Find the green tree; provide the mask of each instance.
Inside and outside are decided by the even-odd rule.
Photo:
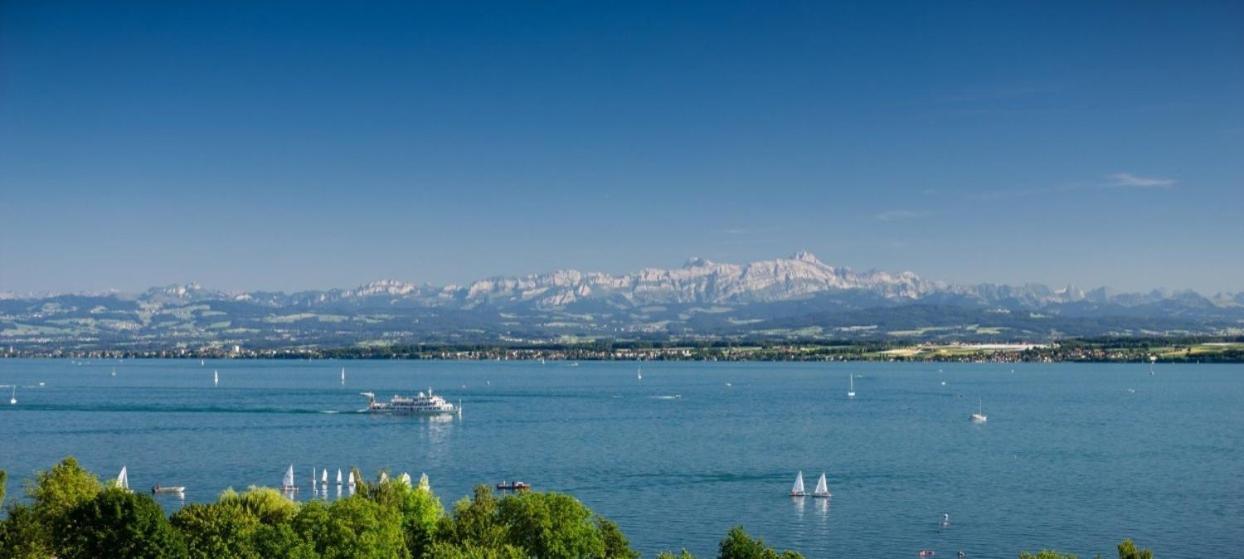
[[[484,547],[469,543],[461,546],[456,545],[446,542],[438,542],[431,546],[428,553],[425,557],[429,559],[527,559],[531,557],[521,549],[512,545],[504,544],[499,547]]]
[[[336,501],[330,507],[309,502],[295,519],[295,530],[314,542],[316,551],[325,559],[403,559],[409,557],[405,544],[402,528],[402,518],[396,509],[384,506],[358,495]]]
[[[618,527],[616,523],[602,517],[596,517],[596,523],[604,544],[604,557],[607,559],[639,559],[639,553],[630,548],[628,540]]]
[[[393,481],[369,486],[365,497],[382,506],[396,509],[402,520],[402,526],[406,547],[414,557],[422,557],[433,544],[438,524],[445,515],[443,506],[427,484],[425,475],[418,486],[412,487],[404,483]]]
[[[238,507],[258,519],[261,523],[270,525],[288,522],[294,518],[299,512],[298,504],[286,497],[275,489],[263,487],[250,487],[244,492],[240,494],[230,489],[222,493],[218,499],[218,504],[231,507]]]
[[[53,555],[58,534],[67,529],[66,515],[76,507],[94,498],[102,489],[102,485],[95,476],[81,467],[73,457],[67,457],[49,470],[37,473],[33,482],[28,482],[25,492],[31,503],[30,508],[22,507],[16,513],[16,518],[6,529],[7,546],[14,549],[22,549],[32,557],[47,557]]]
[[[192,504],[183,508],[173,515],[170,523],[184,536],[189,558],[194,559],[213,559],[225,557],[240,559],[259,559],[260,556],[254,547],[255,534],[261,525],[258,518],[240,506],[227,503],[215,503],[213,504]]]
[[[0,506],[4,505],[3,504],[4,498],[6,494],[7,472],[3,470],[0,470]]]
[[[58,556],[67,559],[94,559],[104,557],[119,559],[181,559],[186,557],[186,548],[180,534],[170,525],[161,508],[150,496],[112,488],[101,492],[92,499],[77,506],[66,515],[69,528],[58,534]]]
[[[1078,559],[1076,555],[1072,554],[1065,554],[1050,550],[1042,550],[1034,554],[1027,552],[1021,552],[1019,555],[1019,559]]]
[[[27,488],[27,496],[33,501],[35,515],[48,526],[54,526],[60,523],[67,513],[81,504],[90,501],[102,490],[103,486],[95,476],[81,467],[74,457],[67,457],[51,469],[37,474],[34,483]]]
[[[774,550],[765,546],[763,540],[751,538],[739,525],[730,530],[725,538],[719,544],[719,559],[802,559],[802,555],[792,551],[784,551],[780,554]]]
[[[11,559],[46,559],[53,556],[54,552],[52,548],[49,530],[40,522],[34,511],[33,507],[22,505],[14,505],[9,508],[7,516],[0,524],[0,557]]]
[[[1128,538],[1118,545],[1118,553],[1119,559],[1152,559],[1153,555],[1151,550],[1147,549],[1138,549],[1130,538]]]
[[[262,525],[255,531],[254,548],[259,556],[265,559],[319,559],[320,555],[316,551],[312,541],[295,531],[290,523],[270,525]]]
[[[656,559],[695,559],[695,557],[686,550],[684,548],[678,555],[674,555],[671,551],[664,551],[659,554]]]
[[[525,550],[529,555],[547,559],[575,559],[587,557],[605,557],[605,544],[590,509],[568,494],[525,492],[500,500],[498,510],[499,520],[507,527],[508,542]]]
[[[474,490],[473,498],[459,500],[455,505],[452,519],[443,519],[437,531],[438,539],[453,545],[491,549],[499,548],[506,543],[506,527],[500,524],[497,517],[498,503],[490,488],[484,485],[477,485]]]

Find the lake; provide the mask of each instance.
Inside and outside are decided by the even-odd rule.
[[[1115,543],[1128,536],[1165,558],[1240,556],[1244,525],[1244,365],[1158,365],[1150,376],[1148,365],[1081,364],[791,363],[644,363],[641,382],[634,363],[367,361],[288,361],[94,360],[0,360],[0,384],[17,384],[17,404],[0,407],[0,468],[10,471],[9,495],[34,473],[71,454],[94,472],[111,477],[125,464],[135,490],[156,484],[188,486],[187,501],[211,501],[225,487],[278,486],[287,466],[293,463],[306,499],[312,467],[331,469],[425,473],[447,508],[476,484],[521,479],[541,490],[566,491],[617,523],[645,556],[684,547],[701,557],[714,556],[717,542],[736,523],[775,546],[799,550],[811,558],[911,556],[926,547],[942,556],[1013,557],[1021,550],[1052,547],[1090,557],[1099,552],[1112,557]],[[429,388],[464,406],[463,418],[446,421],[362,414],[364,391],[408,394]],[[832,500],[787,497],[798,470],[803,470],[809,490],[821,472],[827,472]],[[980,399],[990,420],[979,425],[968,422]],[[848,373],[855,373],[856,400],[847,400]],[[950,514],[950,527],[939,526],[943,512]],[[160,499],[172,511],[180,502]]]

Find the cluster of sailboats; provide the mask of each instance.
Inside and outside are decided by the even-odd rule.
[[[828,498],[832,496],[827,484],[827,479],[826,474],[822,472],[811,495],[816,498]],[[791,497],[801,498],[809,495],[805,489],[802,471],[799,471],[790,493]]]
[[[327,496],[329,491],[330,481],[329,468],[318,469],[313,466],[310,481],[313,494]],[[336,492],[339,497],[345,487],[349,495],[353,495],[357,486],[362,480],[357,479],[353,470],[345,472],[341,469],[337,469],[335,478]],[[296,482],[294,467],[291,463],[284,474],[281,486],[282,492],[291,495],[299,491],[299,487]],[[408,486],[412,486],[412,477],[407,473],[403,473],[397,478],[398,482]],[[380,484],[390,481],[387,473],[381,472],[379,480]],[[425,473],[419,480],[420,487],[427,486],[427,477]]]

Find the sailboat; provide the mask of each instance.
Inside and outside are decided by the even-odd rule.
[[[343,477],[342,470],[338,468],[336,478],[336,483],[339,488],[342,485],[343,481]]]
[[[213,383],[214,385],[218,385],[219,381],[218,371],[214,369],[213,376]]]
[[[806,496],[806,492],[804,486],[802,471],[799,471],[796,479],[792,487],[790,495],[793,497],[802,497]]]
[[[114,367],[111,372],[111,376],[116,376],[116,368]]]
[[[15,396],[16,386],[17,385],[13,385],[12,388],[12,392],[10,402],[11,405],[16,405],[17,401]]]
[[[297,491],[297,487],[295,483],[295,477],[293,465],[291,464],[288,468],[284,476],[282,484],[282,490],[285,492],[293,492]]]
[[[849,377],[849,390],[847,394],[848,398],[851,399],[855,398],[856,394],[853,387],[853,373]]]
[[[127,467],[123,466],[120,471],[118,476],[115,482],[115,487],[128,491],[131,489],[128,482]]]
[[[978,412],[971,414],[970,418],[972,422],[977,423],[982,423],[987,422],[987,416],[983,412],[983,399],[979,402]]]
[[[818,480],[817,484],[813,492],[813,497],[823,498],[827,498],[831,496],[831,494],[828,488],[827,483],[826,474],[823,472]]]
[[[346,372],[344,366],[341,370],[340,375],[340,383],[344,385],[346,381]]]
[[[1152,355],[1149,357],[1150,361],[1149,373],[1151,376],[1155,374],[1154,369],[1154,363],[1155,363],[1157,359],[1157,355]]]
[[[329,485],[328,484],[328,473],[327,469],[322,469],[321,472],[321,484],[325,486]]]
[[[638,367],[637,370],[637,378],[638,382],[643,380],[642,371],[642,367]]]
[[[349,471],[348,483],[348,487],[352,489],[355,487],[356,483],[355,475],[353,470]]]
[[[412,483],[412,479],[409,473],[402,473],[400,477],[399,476],[399,481],[404,484],[408,487],[410,487]]]

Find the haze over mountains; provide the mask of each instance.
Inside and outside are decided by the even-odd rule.
[[[645,270],[621,275],[564,270],[518,277],[493,277],[461,285],[432,286],[385,279],[354,288],[293,292],[225,292],[191,284],[154,288],[136,295],[118,293],[29,296],[0,293],[0,343],[20,350],[161,349],[245,346],[249,348],[338,347],[358,344],[465,343],[523,344],[586,340],[837,339],[1029,341],[1075,336],[1178,334],[1238,334],[1244,331],[1244,292],[1206,296],[1193,292],[1114,293],[1106,289],[1051,288],[1043,285],[956,285],[924,279],[910,272],[859,271],[828,265],[805,251],[788,257],[736,265],[692,258],[682,268]]]

